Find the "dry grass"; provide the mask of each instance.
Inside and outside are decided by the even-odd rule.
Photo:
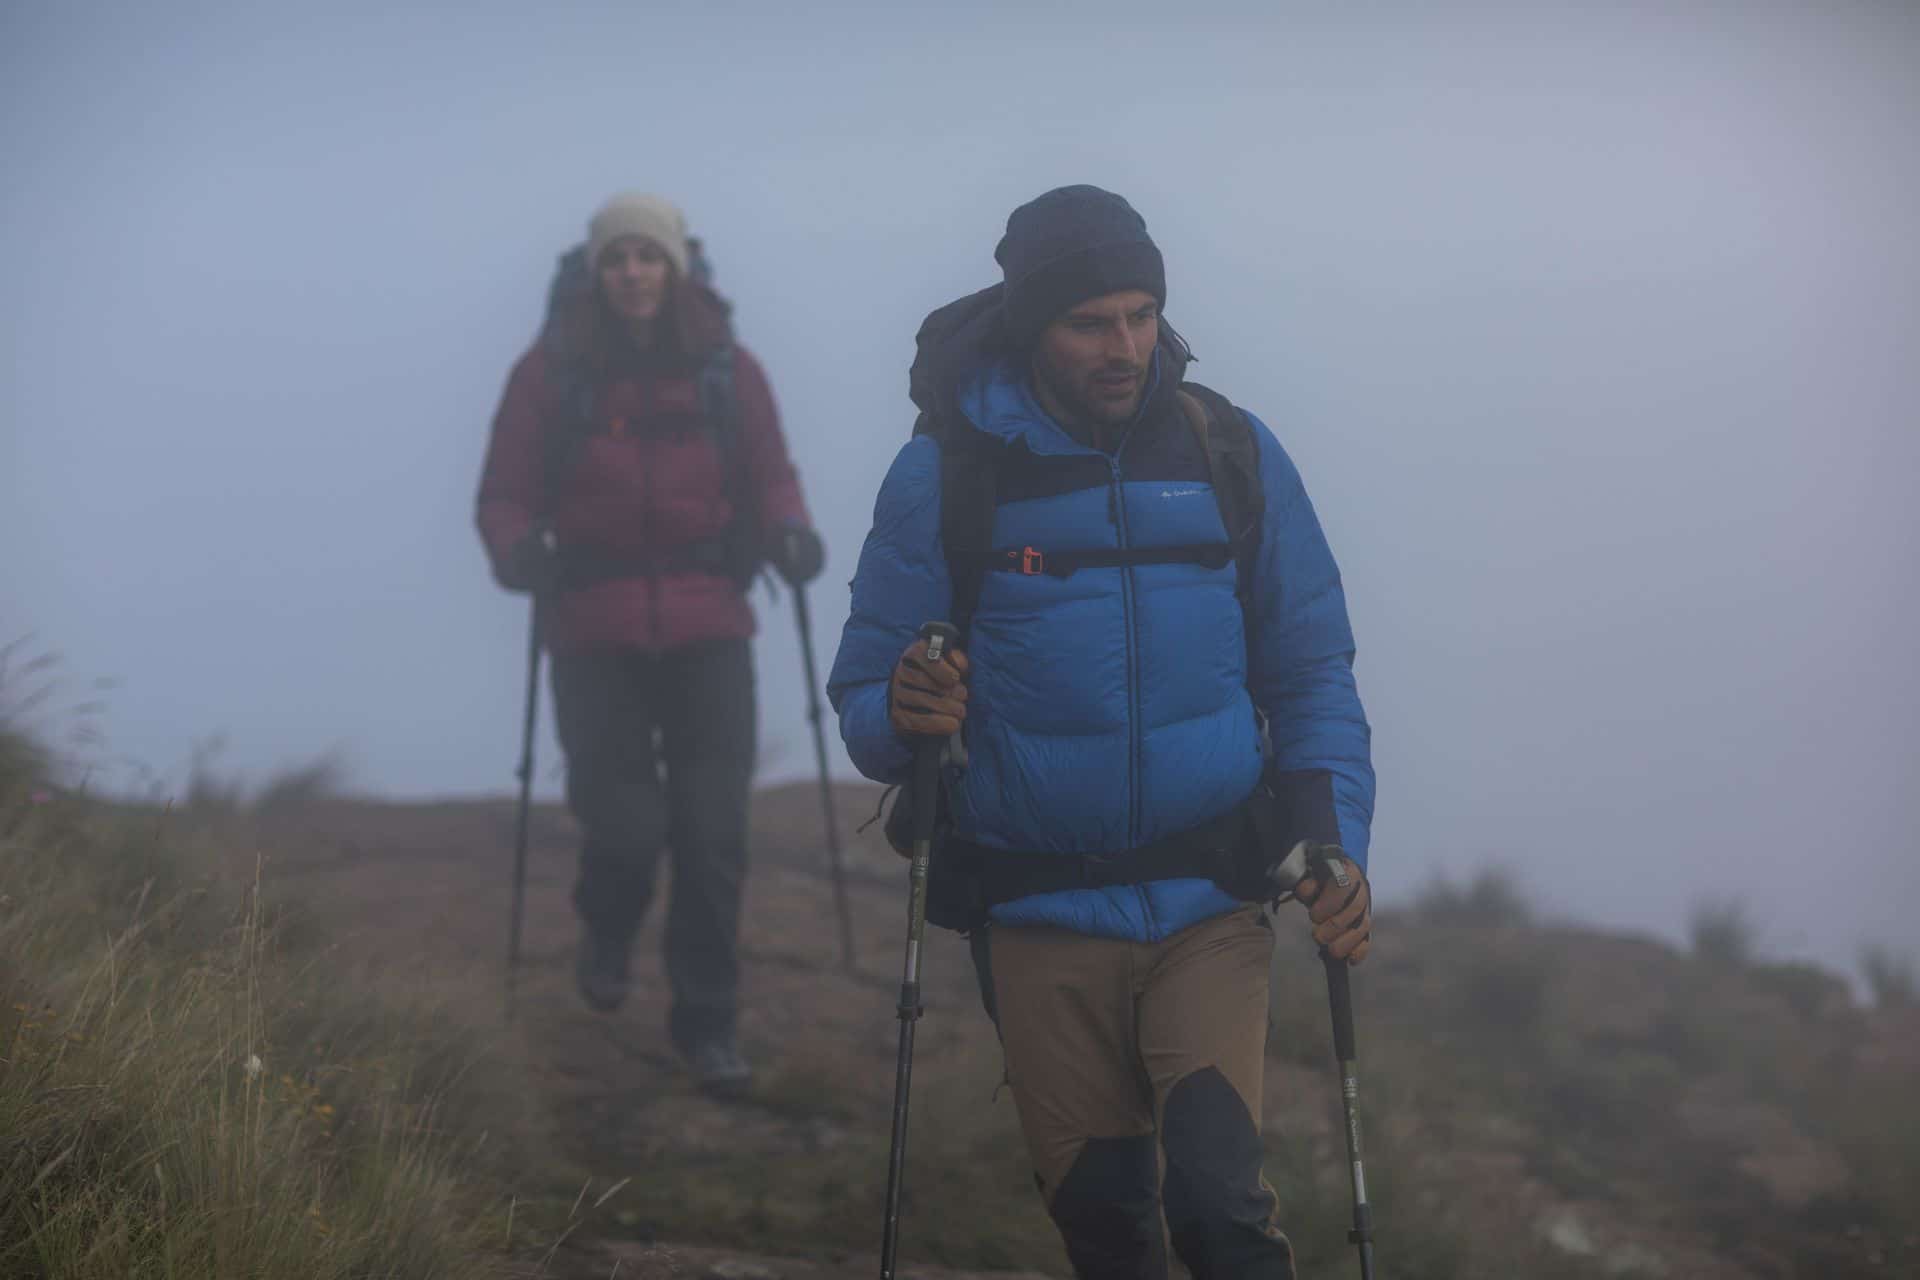
[[[280,942],[266,886],[193,879],[194,850],[179,847],[162,815],[117,812],[47,786],[31,746],[0,734],[0,1274],[67,1278],[235,1275],[262,1279],[508,1275],[494,1204],[464,1176],[487,1157],[480,1131],[463,1123],[498,1108],[500,1089],[486,1078],[482,1037],[415,995],[397,996],[329,953],[291,954]]]

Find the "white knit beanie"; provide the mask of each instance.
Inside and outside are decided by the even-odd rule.
[[[614,241],[625,236],[642,236],[658,244],[681,276],[688,274],[689,258],[685,217],[678,208],[663,198],[649,194],[628,192],[613,196],[593,216],[589,224],[588,264],[597,270],[601,253]]]

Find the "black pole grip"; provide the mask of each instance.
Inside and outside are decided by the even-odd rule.
[[[1344,1062],[1357,1061],[1348,961],[1330,956],[1323,951],[1321,957],[1326,970],[1331,1015],[1337,1060]]]
[[[912,826],[911,835],[916,847],[930,847],[936,830],[939,798],[939,776],[941,739],[921,739],[915,749],[910,785]]]

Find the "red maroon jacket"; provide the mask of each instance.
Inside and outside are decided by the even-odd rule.
[[[557,590],[546,603],[546,634],[553,653],[576,653],[628,649],[655,652],[706,641],[752,636],[756,626],[742,587],[723,573],[693,567],[680,552],[719,539],[733,520],[719,448],[703,421],[697,374],[716,343],[729,342],[723,302],[701,289],[682,285],[677,300],[678,348],[692,354],[645,359],[592,356],[590,429],[566,447],[551,502],[547,496],[548,433],[568,427],[561,401],[566,384],[562,351],[589,346],[566,343],[552,326],[514,366],[494,423],[477,499],[476,521],[498,578],[504,558],[544,511],[563,556],[584,555],[636,566],[636,570]],[[769,385],[757,360],[735,344],[734,373],[741,486],[754,503],[759,536],[809,521]]]

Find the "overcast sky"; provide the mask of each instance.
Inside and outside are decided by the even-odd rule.
[[[107,677],[107,775],[131,786],[138,766],[178,784],[193,740],[226,733],[225,767],[251,777],[338,747],[364,790],[406,798],[508,789],[523,676],[524,603],[493,588],[471,525],[471,494],[505,372],[533,335],[552,262],[611,190],[649,188],[676,199],[708,242],[744,340],[768,366],[831,562],[813,602],[823,665],[832,655],[877,483],[913,419],[904,391],[914,329],[927,310],[996,278],[990,253],[1011,207],[1059,183],[1094,182],[1125,193],[1145,215],[1170,268],[1169,314],[1202,356],[1195,375],[1263,415],[1299,462],[1345,573],[1381,780],[1374,871],[1388,899],[1501,858],[1553,909],[1673,935],[1704,896],[1744,897],[1773,951],[1847,960],[1863,938],[1904,941],[1919,903],[1920,517],[1920,6],[1883,4],[1171,5],[493,5],[5,5],[0,30],[0,636],[63,655],[63,707]],[[770,778],[810,768],[791,613],[763,599],[759,660]]]

